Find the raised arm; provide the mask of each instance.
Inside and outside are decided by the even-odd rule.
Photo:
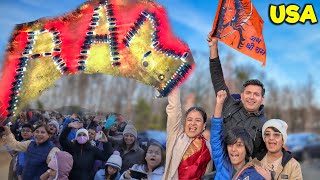
[[[173,92],[172,91],[168,97],[168,103],[169,103],[166,108],[167,116],[167,134],[168,138],[171,134],[177,133],[182,130],[182,112],[180,98],[180,91],[179,89],[175,89]]]
[[[227,92],[227,96],[225,101],[224,106],[225,107],[229,106],[230,103],[232,103],[233,99],[230,94],[229,91],[229,90],[225,82],[221,64],[218,54],[218,40],[211,37],[211,36],[209,33],[207,41],[210,48],[210,71],[212,83],[216,94],[217,96],[217,92],[221,90],[225,90]]]
[[[211,147],[212,151],[212,155],[216,169],[216,174],[215,179],[231,179],[230,174],[225,162],[227,157],[226,152],[224,152],[224,148],[222,137],[222,122],[223,118],[222,113],[223,106],[226,96],[226,91],[222,90],[217,93],[217,99],[216,97],[217,102],[215,108],[214,117],[213,115],[211,127],[210,142]]]
[[[24,152],[26,151],[31,141],[31,140],[20,142],[16,140],[9,127],[4,126],[5,131],[4,132],[5,135],[2,137],[5,144],[11,149],[15,151]]]
[[[74,123],[70,123],[63,129],[59,138],[59,142],[60,142],[62,148],[66,151],[70,153],[74,150],[75,147],[73,142],[71,142],[68,138],[69,133],[71,132],[72,128],[74,128],[78,129],[82,127],[82,123],[76,122],[72,122]]]

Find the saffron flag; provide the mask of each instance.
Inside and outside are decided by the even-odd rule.
[[[134,79],[157,89],[160,97],[165,97],[176,87],[184,81],[193,68],[194,62],[189,47],[172,34],[164,8],[154,2],[146,0],[90,0],[73,11],[60,17],[39,19],[35,21],[17,25],[14,30],[8,46],[0,80],[0,121],[17,113],[32,100],[36,98],[53,85],[60,77],[83,73],[89,74],[100,73],[115,76],[121,76]]]
[[[219,3],[212,29],[212,36],[218,38],[222,42],[235,49],[263,63],[263,67],[266,63],[266,49],[264,40],[262,32],[263,28],[263,21],[255,8],[250,0],[220,0]]]

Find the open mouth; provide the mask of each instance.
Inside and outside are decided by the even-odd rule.
[[[189,132],[196,132],[197,130],[197,128],[193,127],[191,128],[189,128]]]
[[[272,148],[276,147],[276,143],[269,143],[271,142],[268,143],[270,148]]]

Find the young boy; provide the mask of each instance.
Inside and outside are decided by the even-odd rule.
[[[22,180],[22,174],[25,163],[25,152],[18,152],[16,167],[16,173],[18,177],[19,180]],[[21,141],[26,141],[31,139],[33,136],[33,126],[30,124],[24,124],[22,127],[21,132],[21,136],[23,140]]]
[[[268,152],[262,157],[257,156],[257,159],[261,161],[262,167],[270,171],[271,173],[272,179],[276,180],[279,179],[288,179],[301,180],[303,179],[300,164],[293,158],[291,154],[286,151],[283,147],[285,145],[287,138],[287,129],[288,125],[285,121],[278,119],[270,119],[263,125],[262,132],[263,139],[266,145]]]

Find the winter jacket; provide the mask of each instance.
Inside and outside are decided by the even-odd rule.
[[[82,145],[80,144],[76,141],[72,141],[68,140],[68,135],[71,130],[71,128],[69,127],[65,127],[62,132],[59,140],[61,145],[64,150],[65,151],[69,152],[73,157],[74,162],[73,163],[73,167],[70,174],[69,179],[74,180],[89,180],[93,179],[94,175],[94,171],[93,173],[92,170],[95,160],[101,160],[105,161],[109,158],[113,151],[112,152],[111,144],[108,142],[103,145],[104,146],[103,151],[99,150],[98,148],[91,145],[89,141]]]
[[[76,134],[76,130],[72,129],[69,133],[68,136],[68,140],[72,140],[75,139]],[[63,129],[69,125],[67,124],[78,121],[79,120],[73,120],[69,118],[66,118],[64,122],[63,123]]]
[[[227,179],[231,179],[233,170],[233,168],[229,159],[228,155],[224,150],[223,142],[222,138],[222,124],[223,118],[215,118],[213,117],[211,121],[210,142],[211,147],[212,151],[212,156],[216,170],[215,178],[213,179],[218,180]]]
[[[120,146],[116,147],[116,148],[120,153],[120,155],[122,159],[122,167],[120,171],[120,174],[127,170],[135,164],[140,164],[144,157],[144,150],[138,146],[140,145],[138,144],[136,140],[135,143],[133,147],[131,148],[129,152],[125,153],[125,151],[124,142],[122,142]]]
[[[68,180],[69,174],[73,166],[73,159],[71,155],[67,152],[63,151],[60,151],[55,154],[56,159],[55,157],[56,162],[54,163],[56,163],[58,167],[57,174],[57,180]],[[51,178],[48,179],[51,180]]]
[[[43,173],[48,169],[46,164],[50,162],[52,156],[58,151],[60,151],[58,148],[54,147],[53,143],[49,140],[41,144],[37,145],[34,140],[29,140],[21,142],[16,141],[13,134],[11,132],[11,134],[7,136],[3,136],[3,139],[5,143],[6,144],[13,150],[21,152],[26,152],[25,166],[23,172],[22,177],[23,175],[23,179],[33,180],[34,179],[39,179],[42,173]]]
[[[22,175],[23,169],[25,165],[25,154],[27,153],[23,152],[18,152],[17,158],[16,169],[16,174],[19,175],[17,176]],[[25,141],[26,140],[22,140],[21,142]],[[32,139],[27,139],[30,140]]]
[[[257,153],[261,152],[265,149],[265,145],[262,138],[262,127],[266,120],[264,113],[264,107],[265,106],[261,105],[258,112],[252,113],[247,112],[242,104],[241,100],[236,100],[231,96],[228,88],[225,82],[219,57],[214,59],[210,59],[210,70],[212,82],[216,95],[219,90],[227,90],[227,96],[224,102],[222,113],[223,117],[224,117],[223,122],[223,135],[225,136],[226,132],[230,129],[237,126],[244,127],[248,132],[251,136],[254,142],[254,149],[252,157],[256,157]]]
[[[262,175],[257,172],[254,166],[255,165],[260,165],[260,162],[255,160],[253,160],[249,162],[242,168],[236,173],[232,179],[233,180],[245,180],[249,179],[258,180],[265,180],[265,179]]]
[[[164,180],[178,180],[178,168],[185,152],[188,148],[190,144],[195,138],[189,138],[184,131],[181,106],[180,99],[180,94],[179,89],[174,90],[168,97],[168,101],[169,103],[166,109],[167,115],[168,115],[167,120],[167,131],[166,154],[166,160],[165,171],[163,177]],[[207,166],[206,173],[211,172],[212,170],[212,159]],[[211,148],[209,142],[207,142],[207,146],[211,153]]]
[[[105,169],[100,169],[100,170],[96,172],[94,179],[95,180],[106,180],[105,171]],[[113,179],[111,180],[119,180],[120,178],[120,174],[118,170],[116,177]]]
[[[286,151],[287,150],[282,149],[283,155],[281,163],[281,165],[277,167],[276,173],[274,177],[274,180],[286,179],[293,180],[302,180],[303,178],[300,164],[294,159],[290,152]],[[261,161],[264,157],[263,152],[256,157],[256,159]]]
[[[219,180],[230,179],[233,177],[232,179],[240,180],[245,179],[264,180],[264,179],[255,169],[253,165],[255,164],[260,166],[260,162],[256,160],[248,162],[241,170],[234,175],[233,176],[234,169],[229,159],[227,152],[224,151],[223,139],[222,134],[222,126],[223,118],[215,118],[213,117],[211,123],[212,121],[211,127],[210,142],[212,150],[212,155],[216,169],[216,173],[214,177],[215,180]]]
[[[152,173],[148,175],[149,179],[150,180],[161,180],[163,176],[164,172],[164,168],[165,167],[161,166],[152,171]],[[131,169],[147,173],[145,170],[145,165],[140,165],[136,164],[134,165],[129,169]],[[128,180],[124,178],[124,173],[123,173],[120,178],[120,180]],[[136,180],[138,179],[132,178],[129,180]]]
[[[35,141],[31,141],[31,142],[28,147],[26,153],[25,167],[23,170],[22,179],[35,179],[33,180],[39,179],[42,174],[48,169],[47,167],[46,160],[49,153],[53,147],[55,147],[53,143],[49,140],[47,140],[47,141],[43,143],[38,145]]]

